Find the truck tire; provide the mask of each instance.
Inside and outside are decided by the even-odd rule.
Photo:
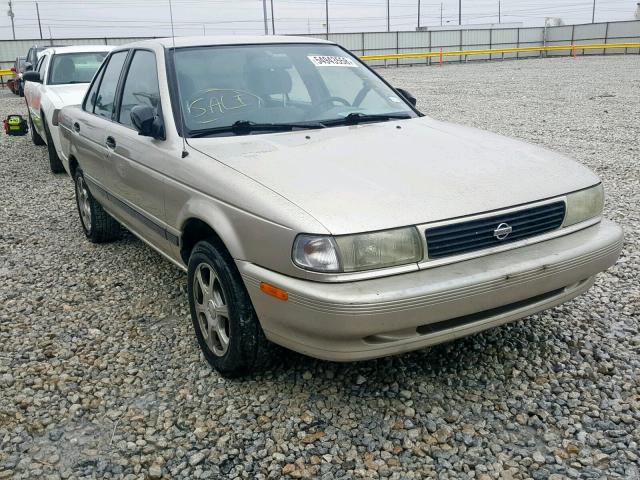
[[[37,146],[41,146],[45,145],[45,142],[37,132],[34,127],[34,126],[30,112],[29,113],[28,118],[29,124],[29,128],[31,133],[31,137],[33,144]]]
[[[81,225],[86,236],[92,243],[106,243],[118,239],[121,231],[119,223],[105,211],[101,205],[96,201],[89,190],[84,178],[82,170],[77,167],[74,178],[76,202],[80,219]]]
[[[191,253],[188,264],[188,291],[191,315],[198,343],[205,358],[211,366],[224,376],[231,378],[247,375],[272,365],[277,349],[276,345],[270,342],[266,338],[240,275],[231,257],[224,247],[214,239],[197,242]]]
[[[64,167],[58,155],[46,121],[46,118],[42,112],[42,117],[43,125],[45,132],[50,168],[52,173],[64,173],[65,171]]]

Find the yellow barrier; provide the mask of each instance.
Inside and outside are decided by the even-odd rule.
[[[575,55],[575,51],[580,50],[623,48],[640,48],[640,42],[634,42],[630,43],[588,44],[583,45],[579,44],[525,47],[520,47],[496,49],[463,50],[451,51],[434,51],[428,52],[406,53],[379,55],[364,55],[359,58],[364,61],[373,60],[406,59],[415,58],[427,58],[455,56],[490,55],[509,53],[532,52],[544,52],[565,50],[572,51]]]
[[[10,75],[14,75],[14,73],[12,70],[8,69],[0,69],[0,77]]]

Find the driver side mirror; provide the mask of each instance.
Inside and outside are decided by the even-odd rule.
[[[38,83],[42,83],[41,77],[39,72],[30,70],[32,71],[28,71],[23,74],[23,80]]]
[[[133,126],[134,126],[141,136],[145,136],[164,140],[164,128],[162,120],[156,113],[152,107],[145,105],[135,105],[132,109],[130,114]]]
[[[417,99],[409,92],[407,90],[400,88],[396,88],[397,92],[401,94],[405,100],[407,100],[411,105],[415,107],[417,103]]]

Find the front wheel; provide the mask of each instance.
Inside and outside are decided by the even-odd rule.
[[[227,377],[236,377],[252,373],[271,364],[277,347],[266,339],[243,282],[230,256],[218,242],[211,240],[198,242],[192,251],[188,265],[188,290],[192,320],[199,345],[205,358],[211,366]]]
[[[93,243],[102,243],[111,241],[117,239],[120,234],[120,226],[117,221],[110,216],[94,198],[88,188],[81,169],[79,167],[75,173],[74,180],[75,184],[76,202],[81,224],[86,237]]]
[[[49,129],[43,112],[42,117],[43,125],[45,133],[50,167],[52,173],[65,173],[64,167],[58,155]]]
[[[31,136],[33,144],[37,146],[41,146],[45,145],[45,143],[41,136],[38,133],[34,127],[34,125],[31,114],[29,113],[28,117],[30,132],[31,130]]]

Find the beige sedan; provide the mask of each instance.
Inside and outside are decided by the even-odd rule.
[[[342,47],[321,40],[289,37],[214,37],[148,41],[114,49],[99,70],[81,106],[64,108],[59,115],[64,161],[74,179],[80,220],[86,236],[95,243],[114,240],[123,225],[188,274],[188,292],[195,334],[207,360],[224,375],[243,375],[269,364],[275,343],[324,360],[351,361],[396,354],[443,342],[512,321],[564,302],[588,290],[597,274],[615,263],[622,247],[622,229],[602,217],[604,195],[601,180],[586,168],[556,153],[515,140],[426,117],[415,108],[415,99],[406,91],[393,87]]]

